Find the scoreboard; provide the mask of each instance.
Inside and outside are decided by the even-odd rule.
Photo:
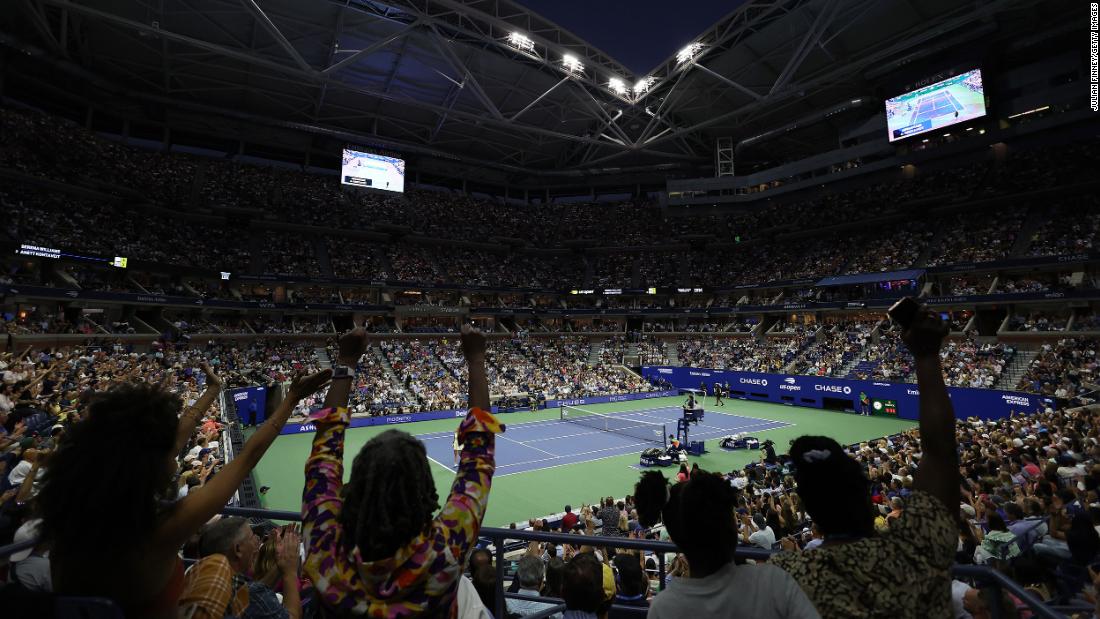
[[[897,416],[897,404],[895,400],[877,399],[871,399],[872,414]]]

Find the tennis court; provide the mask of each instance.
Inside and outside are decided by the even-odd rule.
[[[629,494],[638,478],[638,453],[656,443],[563,421],[558,409],[500,415],[508,430],[497,442],[497,473],[494,480],[485,524],[495,527],[561,511],[564,505],[592,504],[601,496]],[[900,432],[915,426],[915,422],[888,417],[862,417],[851,414],[741,400],[728,400],[725,407],[713,408],[713,399],[707,398],[705,420],[691,427],[690,440],[705,440],[708,453],[689,459],[704,469],[726,472],[759,458],[759,451],[726,451],[718,448],[717,439],[728,434],[744,433],[774,440],[780,452],[796,437],[805,434],[826,435],[847,444]],[[299,510],[304,480],[304,464],[310,450],[313,434],[280,435],[256,468],[257,484],[272,488],[261,498],[266,508]],[[349,475],[352,458],[370,438],[391,428],[417,435],[426,447],[439,496],[444,501],[454,477],[452,441],[459,419],[448,419],[351,429],[346,433],[345,478]],[[610,415],[617,423],[664,424],[668,433],[674,434],[684,398],[676,397],[585,406],[583,410]],[[676,470],[665,469],[668,476]]]
[[[962,111],[964,107],[949,90],[941,90],[919,100],[915,111],[909,123],[914,124]]]
[[[509,425],[506,433],[497,440],[497,477],[513,475],[541,469],[631,454],[637,455],[644,449],[663,445],[662,439],[670,434],[676,435],[677,419],[683,416],[679,406],[665,406],[601,415],[597,413],[596,419],[611,421],[608,431],[581,424],[585,416],[569,421],[560,418]],[[736,409],[737,401],[731,401],[718,412],[707,412],[704,420],[690,428],[690,440],[709,440],[735,433],[755,433],[787,426],[784,422],[724,413]],[[453,433],[417,435],[425,444],[430,460],[453,469]],[[589,408],[579,407],[582,415]]]

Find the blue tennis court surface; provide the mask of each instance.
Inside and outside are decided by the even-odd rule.
[[[916,111],[911,119],[910,124],[916,124],[926,120],[930,120],[946,115],[955,113],[963,110],[964,107],[949,91],[945,90],[936,92],[929,96],[919,100]]]
[[[506,433],[498,436],[496,448],[496,477],[630,454],[638,455],[642,450],[657,445],[639,439],[594,429],[560,419],[558,409],[544,411],[549,418],[545,420],[507,425],[507,415],[501,417],[508,427]],[[792,425],[782,422],[708,410],[703,421],[690,427],[690,440],[713,440],[732,433],[755,433]],[[676,420],[682,416],[682,409],[677,406],[661,407],[607,414],[616,419],[661,424],[665,424],[669,434],[676,434]],[[417,435],[425,445],[429,459],[448,468],[454,469],[453,432]],[[726,408],[731,411],[737,408],[736,401],[731,401]],[[707,447],[712,451],[718,448],[715,442]]]

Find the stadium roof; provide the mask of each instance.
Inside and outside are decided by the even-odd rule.
[[[740,140],[872,94],[869,74],[888,72],[918,58],[984,36],[997,14],[1035,6],[1039,0],[750,0],[699,35],[695,45],[643,75],[635,75],[608,54],[517,3],[505,0],[88,0],[26,0],[0,20],[0,43],[39,55],[94,84],[169,114],[172,109],[245,121],[504,172],[514,180],[627,171],[700,173],[713,163],[715,138],[726,135]],[[820,135],[800,135],[798,139],[836,141],[836,129],[822,119]],[[649,85],[635,92],[635,85],[648,77]],[[626,91],[612,88],[612,80],[620,80]]]

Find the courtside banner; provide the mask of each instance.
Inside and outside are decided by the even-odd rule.
[[[252,386],[254,387],[237,388],[228,390],[229,397],[234,406],[239,422],[243,425],[247,424],[256,425],[263,423],[266,417],[267,388],[262,386]]]
[[[578,406],[607,403],[612,402],[621,402],[668,397],[677,395],[677,390],[666,390],[641,393],[608,395],[579,398],[550,400],[546,401],[546,408],[557,408],[561,406]]]
[[[465,417],[467,413],[466,409],[456,409],[404,414],[352,418],[349,428],[390,425],[442,419],[460,419]],[[580,405],[650,399],[677,395],[675,390],[627,394],[621,394],[570,399],[550,400],[546,402],[545,409],[554,409],[562,405],[576,406]],[[293,434],[315,432],[316,428],[312,422],[288,422],[279,434]],[[509,414],[509,411],[502,411],[493,406],[493,414]],[[526,408],[513,412],[529,412]]]
[[[717,382],[729,385],[732,398],[807,407],[858,412],[860,408],[860,393],[866,393],[869,411],[876,416],[894,415],[904,419],[917,419],[919,415],[919,390],[915,384],[889,381],[865,381],[809,376],[757,373],[682,367],[642,366],[642,376],[651,380],[658,378],[666,380],[678,389],[706,386],[708,397],[713,397],[713,385]],[[984,419],[1000,419],[1012,413],[1033,413],[1041,411],[1048,404],[1055,405],[1052,399],[1022,392],[950,387],[948,391],[958,418],[977,417]]]
[[[464,408],[459,410],[449,410],[367,417],[353,417],[348,428],[354,428],[407,423],[432,420],[464,418],[467,412]],[[281,431],[280,435],[316,432],[316,426],[311,422],[288,422]]]

